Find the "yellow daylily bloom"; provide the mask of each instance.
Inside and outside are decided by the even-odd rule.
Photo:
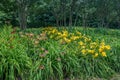
[[[98,53],[95,53],[94,57],[96,57],[94,58],[98,57]]]
[[[81,40],[80,42],[77,43],[82,46],[84,44]]]
[[[86,52],[86,50],[84,49],[80,51],[83,53],[81,54],[85,54]]]
[[[106,45],[105,47],[108,51],[109,50],[111,49],[110,45]]]
[[[103,57],[106,57],[106,55],[107,57],[106,52],[103,52],[101,53]]]
[[[94,50],[88,50],[89,51],[87,52],[92,54],[96,51]]]

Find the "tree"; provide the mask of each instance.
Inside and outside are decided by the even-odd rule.
[[[28,1],[30,0],[17,0],[18,10],[18,14],[19,18],[20,28],[23,30],[27,28],[27,15],[28,5]]]
[[[16,5],[14,4],[15,0],[1,0],[0,3],[0,24],[4,24],[9,23],[10,25],[15,18],[16,20],[15,16],[16,18],[16,8],[15,10]]]

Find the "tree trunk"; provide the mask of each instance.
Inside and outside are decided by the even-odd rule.
[[[104,27],[104,19],[102,19],[101,23],[101,27]]]
[[[76,26],[78,18],[78,14],[77,14],[75,19],[74,26]]]
[[[69,21],[69,26],[72,26],[72,10],[70,9]]]
[[[62,25],[62,20],[58,21],[61,22],[59,24],[61,28]]]
[[[20,27],[23,31],[24,30],[27,28],[27,7],[24,2],[25,1],[20,0],[22,1],[17,0],[18,6],[18,11],[19,21]]]
[[[27,19],[26,14],[23,10],[23,14],[22,12],[19,12],[19,19],[20,27],[23,31],[24,30],[27,28]]]
[[[83,14],[83,24],[82,24],[85,29],[86,27],[86,21],[85,14]]]
[[[57,17],[56,19],[56,25],[58,28],[59,25],[59,21]]]
[[[64,14],[64,26],[66,26],[66,14]]]

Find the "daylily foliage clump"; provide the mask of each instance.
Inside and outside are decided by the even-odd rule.
[[[115,71],[110,65],[113,64],[113,60],[111,57],[112,52],[110,51],[112,50],[111,46],[102,39],[95,39],[91,36],[84,34],[80,31],[78,29],[74,29],[70,32],[70,28],[59,28],[51,27],[41,28],[37,30],[33,31],[33,29],[22,32],[19,29],[15,28],[14,29],[10,27],[5,27],[0,29],[0,65],[0,79],[13,80],[19,79],[32,80],[63,80],[67,78],[74,79],[79,79],[89,77],[98,77],[107,78],[111,76]]]
[[[93,40],[89,37],[91,36],[88,36],[84,34],[83,34],[80,32],[76,30],[75,32],[69,32],[65,29],[61,31],[56,28],[47,27],[49,28],[44,28],[45,33],[47,34],[49,38],[54,40],[58,41],[59,44],[65,44],[63,45],[67,44],[66,45],[72,44],[76,44],[77,45],[73,47],[76,47],[78,49],[79,53],[80,53],[87,56],[88,55],[90,54],[91,55],[94,57],[100,57],[98,56],[106,57],[108,56],[106,55],[110,53],[106,53],[111,49],[110,45],[106,45],[104,41],[105,40],[100,41],[96,40]]]

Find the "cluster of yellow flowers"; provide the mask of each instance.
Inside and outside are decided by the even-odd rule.
[[[84,42],[79,42],[80,45],[82,49],[81,50],[82,53],[85,54],[89,54],[89,53],[93,55],[94,57],[98,57],[100,55],[104,57],[107,57],[106,51],[109,50],[110,50],[111,46],[110,48],[110,45],[107,45],[103,44],[104,42],[99,43],[95,42],[91,42],[90,44],[87,44],[87,48],[86,49],[86,45],[82,43]]]
[[[111,46],[110,48],[110,45],[106,45],[104,44],[106,43],[102,42],[101,41],[99,49],[99,53],[101,53],[103,57],[104,55],[106,57],[107,56],[105,51],[108,50],[110,50]]]
[[[48,34],[49,38],[57,40],[61,41],[59,42],[62,43],[71,43],[73,41],[80,39],[82,37],[80,32],[76,32],[77,35],[73,34],[75,33],[70,33],[66,30],[64,29],[63,31],[59,31],[58,29],[51,27],[53,28],[48,27],[50,28],[44,28],[44,31]]]
[[[70,33],[65,29],[64,29],[61,31],[56,28],[50,27],[48,28],[44,28],[45,33],[49,36],[49,38],[56,40],[63,44],[68,44],[76,42],[75,43],[79,46],[75,46],[78,47],[78,48],[83,55],[89,55],[89,54],[93,56],[93,57],[104,56],[102,57],[107,57],[106,51],[109,50],[110,50],[110,45],[105,45],[105,43],[103,40],[102,42],[96,41],[91,40],[90,36],[86,36],[84,33],[84,35],[79,32],[80,31],[75,31],[74,33]]]

